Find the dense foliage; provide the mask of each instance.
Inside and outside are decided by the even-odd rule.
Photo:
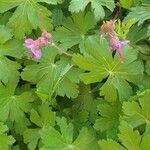
[[[150,150],[150,0],[43,0],[0,0],[0,150],[34,150],[38,149],[45,150],[137,150]],[[115,19],[114,37],[103,36],[101,27],[108,20]],[[122,51],[112,50],[113,43],[109,44],[109,39],[129,40],[124,47],[121,44]],[[38,54],[33,52],[38,42],[48,35],[52,43],[44,43],[37,47],[42,49]],[[121,61],[122,53],[124,57]]]

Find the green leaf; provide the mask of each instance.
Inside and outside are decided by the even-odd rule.
[[[65,96],[65,95],[69,98],[75,98],[77,97],[79,92],[78,89],[78,85],[75,83],[79,83],[79,76],[81,72],[81,70],[77,68],[72,68],[65,76],[58,86],[58,88],[57,93],[61,96]]]
[[[1,121],[5,121],[9,120],[10,121],[14,121],[21,117],[24,117],[25,113],[29,112],[31,109],[31,101],[32,103],[34,99],[33,98],[32,94],[29,92],[25,92],[20,95],[15,95],[9,94],[6,90],[5,88],[5,93],[6,94],[0,93],[4,96],[0,97],[0,119]]]
[[[1,122],[0,123],[0,134],[2,134],[8,130],[8,127]]]
[[[147,61],[148,61],[150,56],[149,57],[150,53],[150,49],[148,45],[143,43],[144,44],[140,44],[136,45],[136,47],[139,52],[140,59]]]
[[[121,39],[125,40],[127,35],[128,34],[131,27],[135,22],[135,21],[136,20],[133,19],[129,20],[127,23],[121,22],[119,19],[116,25],[116,29],[115,29],[119,37],[119,39]]]
[[[106,131],[106,134],[108,138],[115,138],[117,134],[119,122],[119,116],[121,108],[119,102],[113,103],[104,102],[99,105],[98,104],[98,109],[100,116],[96,121],[94,125],[94,127],[96,130],[100,130],[101,132]]]
[[[2,13],[8,10],[17,6],[17,7],[11,18],[9,20],[8,25],[11,29],[12,28],[14,34],[16,38],[20,39],[24,38],[26,34],[30,34],[32,30],[33,29],[37,29],[38,26],[40,29],[44,29],[51,30],[52,28],[51,19],[49,18],[51,14],[51,12],[45,7],[44,7],[36,2],[38,1],[34,1],[20,0],[19,1],[13,0],[15,1],[8,0],[7,2],[3,0],[0,0],[1,5],[0,6],[0,12]]]
[[[113,150],[111,149],[116,150],[125,150],[125,148],[123,147],[118,143],[117,142],[110,139],[106,140],[108,141],[104,140],[99,141],[99,144],[101,148],[101,150]]]
[[[38,128],[29,128],[23,133],[24,141],[24,142],[29,145],[28,146],[29,150],[32,150],[36,148],[38,144],[38,142],[40,139],[41,138],[40,133],[43,127],[44,128],[49,126],[53,126],[55,125],[56,115],[55,117],[55,112],[52,112],[48,105],[46,104],[42,104],[42,105],[38,107],[38,111],[37,111],[33,109],[31,111],[30,119],[32,123],[33,123],[38,126],[36,127]]]
[[[138,26],[137,24],[133,26],[130,30],[127,35],[127,39],[130,40],[131,43],[135,44],[141,40],[148,38],[147,37],[147,28],[143,28],[143,26],[142,25]]]
[[[19,74],[18,69],[20,69],[20,65],[16,62],[12,61],[5,57],[1,56],[0,59],[0,80],[3,84],[7,86],[7,88],[13,89],[12,90],[14,93],[14,90],[16,87],[19,80]]]
[[[143,79],[139,86],[140,88],[145,90],[146,89],[150,89],[150,83],[149,85],[150,81],[150,76],[146,74],[144,74]]]
[[[69,10],[72,12],[76,12],[76,13],[80,11],[84,11],[84,10],[89,3],[91,3],[91,6],[94,12],[96,19],[103,18],[105,16],[105,12],[103,6],[108,8],[111,11],[113,11],[114,7],[115,9],[115,4],[113,0],[72,0],[70,3]]]
[[[141,137],[138,131],[133,131],[132,127],[129,126],[126,122],[122,122],[119,128],[120,132],[120,134],[118,134],[119,138],[120,143],[121,141],[122,146],[118,143],[114,141],[110,140],[103,140],[99,141],[99,144],[102,149],[103,150],[111,150],[113,146],[114,148],[114,150],[125,150],[124,146],[125,147],[127,148],[125,149],[132,150],[138,150],[140,147]]]
[[[10,149],[10,148],[15,141],[15,140],[12,136],[8,136],[7,133],[5,133],[8,129],[6,125],[4,125],[1,121],[0,123],[0,149],[2,150],[6,150]]]
[[[12,35],[10,29],[4,26],[5,25],[0,25],[0,44],[4,44],[4,43],[12,38]]]
[[[145,130],[142,140],[141,146],[141,150],[146,150],[150,149],[150,126],[149,122],[146,126],[146,130],[145,128],[146,132]]]
[[[80,92],[78,97],[76,98],[72,107],[71,114],[69,115],[73,116],[73,118],[76,124],[78,121],[80,124],[87,121],[94,123],[96,118],[97,118],[97,110],[96,110],[98,103],[99,105],[99,100],[94,99],[95,97],[93,95],[92,90],[90,86],[91,85],[88,85],[80,84],[79,90]]]
[[[15,0],[11,1],[11,0],[6,1],[4,0],[0,0],[1,5],[0,6],[0,13],[2,13],[8,11],[8,10],[13,8],[17,6],[24,1],[27,1],[25,0]]]
[[[61,3],[65,0],[38,0],[38,2],[44,2],[48,4],[57,5],[57,3]]]
[[[2,25],[6,25],[9,20],[10,16],[11,18],[12,12],[8,12],[10,11],[0,14],[0,24]]]
[[[150,24],[148,27],[147,35],[150,41]]]
[[[138,131],[133,131],[132,127],[129,126],[126,122],[122,122],[122,124],[120,126],[119,131],[120,129],[120,134],[118,134],[119,138],[119,139],[124,146],[129,150],[134,149],[136,150],[137,148],[138,150],[140,145],[141,139],[140,135]]]
[[[17,39],[14,39],[10,40],[4,44],[1,45],[0,43],[0,55],[5,56],[9,56],[17,58],[23,58],[21,57],[25,56],[26,53],[25,48],[23,45],[22,41],[16,40]]]
[[[110,139],[106,140],[101,140],[100,139],[99,144],[102,150],[112,150],[113,147],[113,150],[126,150],[124,149],[133,150],[144,150],[149,149],[150,145],[148,142],[149,142],[149,125],[146,130],[146,131],[143,136],[143,137],[141,136],[137,130],[133,131],[133,128],[125,122],[121,122],[121,124],[119,130],[120,130],[120,134],[118,134],[119,138],[119,142],[121,142],[121,144],[120,144],[115,141],[109,140]]]
[[[63,22],[63,11],[59,8],[55,8],[52,12],[52,17],[54,26],[58,26],[62,24]]]
[[[108,78],[104,85],[99,89],[103,92],[99,94],[101,94],[105,96],[108,95],[108,90],[106,90],[111,88],[111,89],[115,88],[118,91],[120,99],[123,100],[129,98],[129,97],[132,93],[132,89],[128,82],[133,82],[131,83],[137,84],[142,79],[143,69],[143,64],[139,61],[135,60],[137,59],[137,54],[135,50],[134,50],[130,47],[125,48],[124,50],[125,56],[126,58],[125,63],[122,63],[118,57],[118,53],[113,60],[112,55],[112,54],[108,44],[105,40],[102,40],[100,44],[98,37],[96,38],[91,37],[87,40],[86,45],[86,50],[88,54],[84,54],[84,56],[77,54],[73,56],[73,60],[80,68],[85,70],[86,72],[82,74],[80,76],[84,83],[88,84],[97,82],[101,82],[103,79]],[[117,93],[114,89],[113,92],[111,96],[107,96],[108,100],[110,101],[114,101],[116,97]]]
[[[131,12],[129,13],[125,19],[125,21],[127,21],[131,19],[135,19],[136,23],[137,21],[139,26],[140,25],[143,24],[146,20],[150,19],[150,5],[148,6],[138,6],[131,8]]]
[[[146,66],[146,72],[150,77],[150,61],[147,61]]]
[[[150,90],[145,90],[144,92],[140,93],[136,96],[138,96],[135,102],[134,98],[133,100],[131,99],[133,98],[129,99],[133,101],[130,102],[131,101],[127,102],[124,102],[123,105],[123,111],[125,115],[124,117],[129,123],[133,125],[133,127],[137,127],[145,123],[148,123],[150,120],[150,103],[149,99],[150,95]]]
[[[48,61],[44,61],[38,64],[27,66],[22,74],[22,77],[23,79],[37,84],[37,94],[41,97],[45,99],[51,99],[56,93],[59,95],[63,96],[65,95],[70,98],[70,97],[74,98],[77,97],[78,93],[78,87],[76,83],[80,82],[78,76],[80,72],[79,69],[73,68],[72,69],[72,65],[69,65],[67,61],[59,61],[55,64]]]
[[[19,145],[16,145],[11,148],[14,150],[20,150],[20,149]]]
[[[12,125],[13,123],[13,128],[12,126],[11,130],[15,130],[16,133],[22,135],[23,134],[26,129],[27,131],[27,129],[31,124],[28,118],[25,117],[27,116],[23,116],[18,118],[15,120],[16,121],[12,123],[11,121]]]
[[[125,0],[120,0],[120,3],[122,7],[128,9],[133,5],[135,0],[128,0],[128,2]]]
[[[64,149],[69,150],[73,149],[84,150],[90,150],[92,149],[97,150],[97,145],[95,141],[95,139],[91,133],[85,128],[83,128],[80,132],[78,137],[74,140],[73,139],[73,126],[70,122],[68,125],[65,118],[61,118],[63,119],[58,119],[58,121],[57,121],[60,128],[60,132],[53,128],[54,127],[49,127],[49,128],[42,131],[41,134],[43,144],[44,144],[41,150],[51,149],[56,150],[62,150]]]
[[[35,129],[27,129],[24,133],[23,135],[24,141],[27,145],[28,143],[28,149],[31,150],[35,150],[37,146],[38,142],[40,138],[39,130],[41,130],[37,128]]]
[[[30,120],[39,127],[42,127],[50,125],[53,126],[55,125],[56,115],[54,111],[53,113],[47,104],[44,104],[38,107],[38,113],[36,110],[32,109],[31,112]]]
[[[137,4],[142,0],[127,0],[129,1],[124,0],[120,0],[120,3],[122,7],[128,9]]]
[[[79,12],[81,13],[73,14],[71,15],[73,16],[64,19],[63,26],[61,27],[56,28],[56,32],[53,33],[56,40],[57,41],[61,43],[60,46],[61,47],[65,49],[71,48],[73,46],[79,44],[80,49],[83,53],[84,50],[81,49],[82,44],[83,44],[86,37],[86,35],[89,30],[94,28],[96,24],[96,22],[94,18],[92,13],[90,12],[84,13],[86,12]],[[64,36],[65,34],[65,38]]]

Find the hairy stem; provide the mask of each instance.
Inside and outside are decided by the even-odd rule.
[[[60,48],[54,43],[52,43],[51,46],[58,50],[58,51],[60,54],[64,54],[71,57],[72,55],[64,51]]]

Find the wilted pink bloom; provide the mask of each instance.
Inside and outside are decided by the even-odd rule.
[[[44,37],[45,42],[49,43],[50,44],[53,42],[52,35],[46,31],[43,31],[42,34],[43,39]]]
[[[115,24],[116,20],[112,20],[108,21],[102,23],[104,24],[100,27],[101,33],[103,35],[107,35],[113,33],[114,33],[115,29]]]
[[[30,49],[31,49],[32,54],[33,54],[36,59],[40,59],[42,56],[41,48],[42,48],[48,45],[48,44],[52,44],[53,40],[52,42],[52,38],[51,34],[46,31],[43,31],[42,36],[41,34],[41,38],[40,36],[39,38],[35,40],[31,39],[26,39],[25,42],[25,46]]]
[[[109,36],[109,40],[112,50],[116,50],[118,52],[121,59],[123,62],[125,59],[125,57],[122,51],[123,47],[129,43],[129,41],[128,40],[120,41],[119,40],[117,36],[115,35],[117,34],[109,34],[108,38]]]
[[[48,45],[48,44],[52,44],[53,41],[52,36],[51,34],[46,31],[43,31],[41,37],[38,38],[38,40],[40,44],[41,47],[44,47]]]

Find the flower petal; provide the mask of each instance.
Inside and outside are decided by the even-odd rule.
[[[34,45],[34,40],[32,39],[26,39],[25,42],[25,46],[28,48],[32,48]]]
[[[130,41],[129,40],[125,40],[120,42],[122,46],[123,47],[127,45]]]
[[[36,59],[40,59],[42,57],[42,53],[40,49],[33,49],[35,50],[31,50],[33,54]]]

